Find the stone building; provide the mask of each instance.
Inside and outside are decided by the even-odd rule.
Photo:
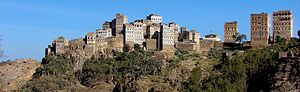
[[[143,30],[144,28],[143,23],[139,22],[134,22],[130,24],[126,24],[125,27],[125,44],[126,44],[133,47],[135,43],[136,44],[139,44],[141,47],[143,44],[143,42],[145,42]]]
[[[143,28],[143,35],[146,36],[147,36],[147,27],[151,25],[152,25],[152,24],[151,20],[141,19],[137,19],[139,20],[135,20],[134,23],[141,23]]]
[[[200,50],[211,50],[209,49],[217,47],[222,48],[223,46],[223,44],[222,44],[220,36],[216,34],[207,34],[209,35],[205,35],[204,38],[203,37],[200,41]]]
[[[157,39],[145,39],[146,41],[145,45],[146,44],[145,46],[146,50],[157,50],[158,48]]]
[[[200,33],[195,30],[190,30],[188,33],[188,40],[189,40],[196,43],[197,44],[199,44]]]
[[[189,51],[200,51],[200,44],[198,44],[194,42],[176,42],[175,45],[176,49],[181,49]]]
[[[236,21],[232,22],[226,22],[224,25],[224,42],[227,43],[232,43],[236,42],[233,36],[237,34],[238,32],[238,22]]]
[[[174,37],[174,41],[177,42],[178,42],[179,34],[180,36],[179,31],[179,25],[177,23],[173,22],[171,22],[170,24],[169,22],[169,27],[172,27],[174,30],[174,34],[175,32]]]
[[[162,28],[159,26],[162,26],[157,24],[154,24],[147,26],[146,37],[146,38],[151,39],[157,39],[158,37],[158,32],[160,32],[160,28]]]
[[[68,46],[68,40],[67,40],[62,36],[59,37],[52,42],[52,45],[48,45],[48,47],[44,50],[46,51],[45,53],[46,57],[48,55],[53,55],[64,54],[65,53]]]
[[[107,40],[108,48],[109,49],[114,52],[122,52],[123,51],[123,47],[124,45],[123,44],[125,43],[122,43],[124,38],[122,37],[124,36],[113,36],[106,39]]]
[[[123,34],[122,32],[124,28],[124,24],[127,24],[128,22],[128,17],[127,16],[123,14],[118,13],[117,12],[116,17],[112,22],[112,25],[111,25],[113,33],[112,32],[113,36],[119,36]]]
[[[293,36],[294,27],[293,24],[294,20],[292,12],[289,10],[283,10],[279,11],[273,12],[273,38],[274,42],[277,36],[278,36],[285,39],[290,40]]]
[[[65,49],[68,44],[68,40],[67,40],[62,36],[60,37],[57,38],[59,39],[54,40],[53,45],[54,49],[54,53],[57,54],[63,54],[65,51]]]
[[[268,14],[266,13],[262,13],[258,14],[251,14],[251,44],[252,48],[263,48],[267,46],[268,46],[268,42],[270,29],[270,18]]]
[[[183,27],[180,28],[180,33],[179,34],[178,41],[183,41],[184,37],[186,37],[184,33],[187,32],[187,28],[183,26]]]
[[[200,50],[203,51],[209,50],[214,47],[214,42],[216,41],[210,40],[206,40],[202,39],[201,41],[200,39]]]
[[[96,54],[95,53],[96,49],[95,51],[96,45],[95,47],[96,43],[95,45],[96,41],[96,35],[98,35],[94,32],[88,32],[86,36],[85,37],[85,48],[84,48],[86,52],[85,53],[89,56],[94,55],[92,54]]]
[[[101,38],[105,38],[113,36],[112,35],[112,29],[110,28],[107,28],[103,29],[102,30],[100,29],[96,30],[96,33],[97,37]]]
[[[107,21],[105,21],[102,25],[102,29],[106,29],[113,28],[111,26],[111,22]]]
[[[147,30],[145,38],[146,38],[146,41],[145,46],[147,50],[153,50],[158,49],[159,46],[158,45],[159,39],[158,39],[160,31],[161,31],[161,25],[159,24],[154,24],[147,26]]]
[[[192,30],[188,31],[185,29],[186,30],[182,30],[179,37],[178,36],[178,41],[182,41],[186,42],[186,41],[199,43],[200,33],[195,30]]]
[[[154,23],[157,23],[158,24],[163,22],[163,17],[159,15],[155,14],[151,14],[146,17],[147,20],[151,20],[153,24]]]
[[[187,28],[183,26],[183,27],[180,28],[180,32],[182,33],[183,31],[187,31]]]
[[[159,38],[159,44],[160,50],[174,50],[175,41],[174,39],[175,35],[175,31],[174,28],[169,26],[169,25],[164,24],[161,26],[161,30]]]

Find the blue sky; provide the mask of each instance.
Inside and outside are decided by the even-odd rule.
[[[129,21],[144,18],[149,14],[153,13],[162,15],[164,18],[164,22],[176,22],[181,26],[185,26],[189,29],[196,29],[201,33],[201,37],[212,32],[223,36],[223,28],[224,22],[233,21],[238,21],[240,33],[247,34],[249,41],[250,26],[249,22],[251,13],[258,13],[265,12],[270,14],[274,11],[288,9],[292,10],[294,14],[295,23],[295,31],[300,29],[300,0],[179,0],[103,0],[0,0],[0,34],[4,40],[2,42],[6,57],[1,59],[0,60],[27,58],[32,58],[40,60],[44,57],[44,48],[59,36],[64,36],[69,39],[84,37],[85,33],[88,32],[94,31],[99,28],[101,28],[101,24],[105,21],[109,21],[114,18],[116,13],[123,13],[129,17]]]

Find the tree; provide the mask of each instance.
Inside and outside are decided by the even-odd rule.
[[[124,52],[129,52],[131,49],[131,47],[127,44],[125,44],[123,48]]]
[[[244,39],[245,41],[247,36],[244,34],[235,33],[237,34],[233,35],[233,40],[234,38],[236,42],[240,42],[239,43],[244,41]]]
[[[298,36],[300,39],[300,30],[298,30]]]
[[[134,50],[138,51],[142,51],[143,50],[139,44],[134,44]]]

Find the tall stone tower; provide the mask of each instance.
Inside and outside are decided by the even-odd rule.
[[[114,36],[118,36],[121,35],[122,36],[123,35],[122,32],[124,28],[124,24],[127,24],[128,22],[128,17],[127,16],[123,14],[118,13],[117,12],[116,17],[113,21],[112,25],[111,25],[113,30],[113,34]]]
[[[232,43],[236,42],[233,36],[237,34],[238,32],[238,22],[236,21],[232,22],[225,22],[224,27],[224,42],[228,43]]]
[[[86,52],[85,53],[89,56],[93,56],[91,55],[95,54],[95,50],[96,46],[95,47],[96,41],[96,33],[94,32],[88,32],[85,37],[85,50]]]
[[[277,36],[278,36],[285,39],[290,40],[293,36],[294,27],[293,26],[293,22],[294,20],[292,12],[289,10],[283,10],[279,11],[273,12],[273,40],[275,41]]]
[[[251,46],[254,48],[262,48],[267,46],[268,44],[269,35],[270,29],[270,18],[268,14],[266,13],[262,13],[258,14],[251,14]]]

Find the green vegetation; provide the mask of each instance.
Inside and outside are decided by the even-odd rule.
[[[297,35],[298,33],[298,38],[300,38],[300,30],[298,30]]]
[[[234,38],[236,42],[244,42],[242,41],[246,40],[247,36],[244,34],[235,33],[237,34],[233,35],[233,40]]]
[[[151,53],[143,51],[132,51],[130,52],[118,53],[117,57],[113,59],[106,59],[102,58],[96,59],[91,59],[85,62],[84,66],[83,67],[82,74],[80,80],[82,84],[86,86],[91,87],[98,85],[107,81],[112,81],[115,83],[117,83],[117,87],[114,89],[121,91],[126,91],[131,90],[127,87],[129,86],[129,82],[139,78],[140,76],[149,75],[156,75],[160,73],[162,64],[161,61],[159,61],[152,57],[153,56]]]
[[[299,40],[295,39],[292,39],[291,42],[288,42],[284,39],[277,37],[276,39],[276,43],[269,47],[262,49],[257,49],[259,50],[252,49],[241,52],[237,51],[233,52],[225,51],[221,49],[213,49],[208,53],[210,58],[215,60],[219,60],[220,62],[219,64],[215,65],[214,70],[209,77],[205,78],[206,79],[201,80],[201,72],[194,72],[200,70],[195,67],[194,71],[190,77],[188,83],[184,83],[185,91],[200,92],[198,91],[217,92],[241,92],[248,91],[252,92],[263,91],[270,91],[271,86],[273,82],[272,78],[275,76],[277,63],[278,59],[278,53],[283,51],[287,52],[292,51],[294,47],[299,45]],[[222,55],[226,52],[227,54],[234,53],[228,56]]]
[[[161,70],[162,63],[153,57],[152,53],[144,51],[136,44],[135,50],[130,52],[116,53],[117,54],[115,58],[93,58],[89,59],[84,63],[82,71],[74,71],[72,67],[72,63],[71,59],[64,55],[50,56],[45,57],[42,62],[43,66],[37,69],[32,80],[31,80],[26,84],[22,87],[21,91],[34,91],[39,92],[60,90],[67,89],[74,89],[70,86],[75,85],[77,81],[84,85],[91,88],[99,85],[102,83],[107,83],[112,82],[117,84],[114,90],[125,91],[130,91],[129,84],[132,80],[133,81],[141,76],[150,75],[156,75],[160,74]]]
[[[68,87],[76,83],[76,78],[75,73],[72,68],[70,59],[68,58],[64,55],[60,55],[56,56],[48,56],[44,58],[42,63],[44,67],[40,67],[36,69],[36,73],[34,73],[33,77],[27,84],[23,85],[21,92],[22,91],[28,91],[43,92],[47,91],[62,90],[67,88],[65,87]]]
[[[226,57],[229,59],[222,59],[225,61],[221,61],[221,63],[215,66],[215,70],[213,71],[211,76],[201,81],[199,81],[200,72],[196,73],[193,73],[190,78],[189,83],[186,87],[186,91],[187,90],[195,92],[203,91],[214,92],[234,92],[255,91],[268,91],[270,87],[269,82],[270,84],[270,77],[274,75],[275,65],[276,56],[275,53],[267,49],[262,49],[264,50],[250,50],[243,53],[239,53],[237,52],[230,57]],[[197,67],[196,70],[193,71],[197,71]],[[196,79],[194,78],[198,78],[198,80]]]

